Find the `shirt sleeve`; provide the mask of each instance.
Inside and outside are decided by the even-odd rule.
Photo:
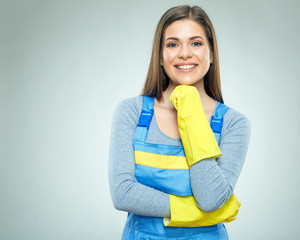
[[[222,155],[222,156],[216,159],[213,158],[205,159],[191,166],[190,171],[191,185],[194,197],[199,208],[206,212],[211,212],[221,207],[231,196],[243,166],[246,157],[250,136],[251,126],[248,118],[244,115],[231,108],[230,108],[224,116],[223,126],[219,145]]]
[[[137,97],[124,100],[119,103],[115,109],[112,122],[111,131],[109,155],[109,184],[112,200],[115,208],[118,210],[124,211],[140,215],[156,217],[169,217],[170,215],[169,195],[150,187],[144,185],[138,182],[135,177],[135,165],[133,145],[133,139],[142,106],[139,111],[136,103],[139,97]]]

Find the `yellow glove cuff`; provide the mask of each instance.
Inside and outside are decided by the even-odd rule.
[[[165,226],[182,227],[191,227],[208,226],[217,224],[221,222],[230,222],[236,219],[241,203],[237,199],[234,194],[233,194],[222,207],[214,211],[210,212],[205,212],[200,209],[197,205],[193,196],[188,196],[184,197],[180,196],[170,195],[171,218],[163,218],[163,222]]]

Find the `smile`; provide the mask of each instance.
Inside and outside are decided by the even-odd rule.
[[[178,69],[191,69],[197,67],[196,63],[195,65],[176,65],[174,66]]]

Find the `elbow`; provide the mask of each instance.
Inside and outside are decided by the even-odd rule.
[[[121,198],[117,198],[113,197],[112,200],[114,208],[119,211],[124,211],[128,212],[129,210],[128,204],[126,204],[126,202]]]
[[[113,205],[116,210],[122,211],[126,211],[125,207],[124,209],[124,204],[120,201],[113,200]]]
[[[133,186],[131,185],[129,185],[129,186],[123,183],[119,183],[121,184],[117,184],[110,189],[112,202],[115,209],[120,211],[124,211],[128,212],[128,211],[130,208],[130,198],[129,200],[130,195],[129,193]]]
[[[213,202],[209,202],[199,203],[197,201],[197,206],[204,212],[212,212],[220,208],[223,204],[221,205],[217,204]]]
[[[113,204],[114,208],[117,210],[122,211],[126,211],[126,207],[124,203],[124,197],[121,197],[121,196],[120,192],[116,189],[115,191],[111,191],[111,197]]]
[[[230,189],[222,194],[221,194],[218,196],[213,196],[205,198],[201,198],[196,201],[197,206],[203,211],[206,212],[212,212],[222,207],[231,196],[233,193],[233,192],[231,187]]]

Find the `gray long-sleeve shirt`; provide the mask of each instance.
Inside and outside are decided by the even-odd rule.
[[[116,106],[114,113],[112,123],[109,156],[109,182],[112,200],[116,209],[141,215],[159,217],[170,217],[170,212],[169,195],[165,193],[137,182],[135,175],[135,165],[133,145],[133,138],[142,108],[143,103],[142,96],[138,96],[123,100]],[[241,171],[247,152],[251,128],[248,118],[231,107],[224,116],[223,125],[219,146],[223,155],[216,160],[212,158],[205,159],[192,165],[190,169],[190,177],[193,194],[199,207],[204,211],[208,212],[220,208],[229,198],[232,194],[236,183]],[[150,124],[149,130],[146,142],[159,144],[178,145],[182,145],[181,139],[172,138],[162,133],[157,124],[154,113],[153,119]],[[219,103],[217,102],[216,109]]]

